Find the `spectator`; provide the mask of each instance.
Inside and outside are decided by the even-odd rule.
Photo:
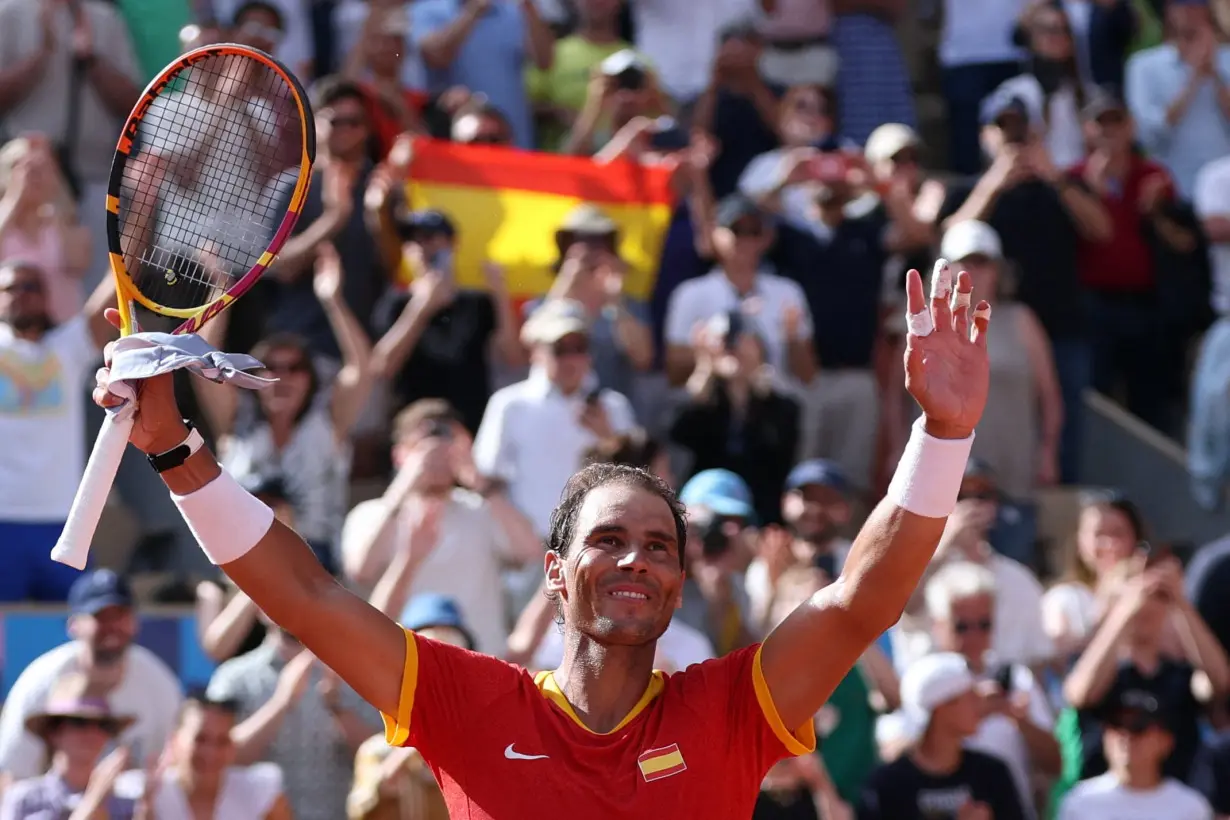
[[[1025,102],[1028,109],[1041,114],[1041,138],[1052,162],[1060,169],[1065,169],[1075,164],[1085,156],[1085,138],[1081,126],[1081,113],[1085,106],[1087,94],[1078,65],[1077,53],[1069,17],[1062,4],[1033,2],[1029,5],[1021,18],[1020,29],[1029,52],[1025,72],[998,86],[988,99],[1017,97]]]
[[[371,391],[370,342],[342,296],[344,278],[337,255],[323,245],[312,282],[344,352],[344,362],[332,386],[325,392],[327,373],[313,360],[305,340],[287,333],[275,334],[261,341],[253,351],[277,383],[254,396],[224,385],[197,378],[192,382],[206,422],[219,441],[219,454],[228,471],[239,478],[277,474],[292,499],[296,529],[310,541],[318,557],[327,567],[336,568],[334,553],[345,509],[350,456],[349,436]],[[205,334],[217,340],[225,331],[225,322],[214,321]]]
[[[1036,553],[1037,511],[1033,503],[1012,498],[1000,488],[996,474],[986,462],[972,457],[967,464],[958,499],[987,502],[994,506],[993,524],[986,540],[995,551],[1029,568],[1035,568],[1039,557]]]
[[[1117,581],[1117,575],[1124,563],[1141,555],[1146,546],[1143,520],[1136,506],[1125,497],[1114,496],[1107,498],[1095,497],[1082,504],[1075,539],[1075,547],[1069,554],[1069,565],[1059,581],[1042,597],[1043,628],[1055,643],[1056,653],[1066,673],[1068,665],[1083,651],[1106,612],[1109,596]]]
[[[765,344],[765,362],[773,367],[780,378],[806,384],[815,376],[816,366],[811,320],[803,290],[796,282],[764,270],[764,256],[773,241],[772,230],[762,209],[742,195],[733,195],[719,203],[710,235],[718,266],[707,275],[682,283],[671,296],[666,318],[666,372],[673,385],[683,385],[696,367],[695,335],[700,327],[715,316],[739,311]]]
[[[1174,354],[1180,349],[1161,342],[1164,318],[1158,310],[1159,288],[1158,272],[1161,262],[1151,248],[1155,238],[1177,252],[1189,253],[1196,248],[1196,236],[1176,222],[1171,212],[1175,195],[1174,184],[1165,168],[1143,157],[1135,147],[1135,127],[1126,108],[1113,94],[1101,93],[1093,97],[1082,114],[1092,150],[1088,159],[1076,165],[1069,173],[1075,179],[1081,179],[1100,198],[1112,221],[1111,237],[1099,242],[1081,239],[1079,257],[1081,280],[1089,296],[1093,356],[1092,385],[1102,393],[1113,396],[1122,380],[1128,410],[1159,429],[1169,431],[1169,369],[1181,367]]]
[[[1052,658],[1053,648],[1042,627],[1041,612],[1042,586],[1032,572],[1021,564],[994,551],[985,540],[996,517],[995,502],[971,498],[959,502],[948,520],[931,569],[938,572],[950,561],[968,561],[984,567],[992,573],[997,591],[990,646],[999,662],[1014,663],[1038,669]],[[903,673],[919,656],[933,650],[928,627],[902,624],[892,631],[894,665]]]
[[[623,0],[582,0],[576,4],[577,22],[575,30],[555,43],[553,60],[549,70],[530,69],[527,78],[530,97],[534,106],[539,148],[546,150],[557,150],[585,108],[596,69],[612,56],[631,47],[620,37],[619,20]],[[625,78],[625,84],[635,84],[637,73],[642,84],[648,79],[643,58],[637,55],[638,65],[628,64],[627,68],[637,68]]]
[[[373,167],[368,158],[368,143],[371,135],[362,88],[337,76],[320,79],[312,89],[312,106],[315,113],[318,151],[313,180],[293,235],[282,249],[268,279],[276,281],[265,327],[270,331],[292,332],[305,337],[314,355],[336,361],[341,351],[334,327],[314,291],[311,273],[323,244],[332,245],[340,259],[344,277],[341,285],[345,303],[370,336],[373,308],[388,283],[377,244],[367,224],[363,204]],[[288,186],[283,192],[283,211],[292,191]]]
[[[453,142],[461,144],[503,146],[508,147],[514,145],[514,133],[508,117],[481,95],[470,95],[454,111],[448,136]]]
[[[214,10],[219,20],[231,25],[232,29],[240,29],[246,21],[259,24],[273,48],[272,54],[288,66],[305,82],[313,79],[311,29],[311,22],[304,8],[293,0],[220,0],[214,4]],[[255,34],[255,25],[250,31]]]
[[[436,94],[454,86],[462,86],[473,92],[483,94],[511,125],[515,144],[523,149],[534,145],[533,124],[524,79],[527,61],[542,71],[552,66],[555,41],[554,34],[530,0],[508,3],[489,0],[426,0],[412,5],[412,35],[428,71],[428,90]]]
[[[926,584],[925,595],[935,649],[941,652],[955,652],[965,657],[970,670],[979,681],[983,716],[976,733],[966,740],[967,747],[1001,759],[1008,766],[1019,792],[1028,803],[1026,814],[1033,817],[1033,773],[1050,778],[1059,774],[1062,763],[1059,746],[1053,735],[1054,718],[1044,692],[1027,665],[998,661],[991,647],[998,592],[994,575],[986,568],[969,562],[955,561],[944,565]]]
[[[369,738],[359,749],[355,759],[354,783],[347,798],[347,820],[398,820],[409,817],[419,820],[448,820],[448,813],[440,789],[427,765],[413,747],[391,748],[382,733]],[[402,625],[424,637],[473,650],[475,643],[452,599],[434,594],[423,594],[412,599],[403,614]]]
[[[1213,731],[1205,739],[1194,763],[1190,783],[1211,805],[1218,818],[1230,815],[1230,732],[1228,732],[1226,704],[1224,702],[1212,725]]]
[[[836,113],[831,89],[810,85],[789,87],[781,100],[778,119],[774,124],[781,144],[751,159],[738,178],[738,191],[742,194],[781,216],[786,223],[803,228],[813,227],[816,190],[821,181],[819,173],[824,168],[819,157],[822,151],[840,156],[841,146],[836,137]]]
[[[1201,167],[1230,153],[1230,46],[1219,44],[1207,0],[1167,0],[1164,11],[1169,42],[1133,55],[1126,67],[1126,100],[1138,126],[1141,143],[1150,154],[1171,171],[1180,197],[1190,198],[1194,195],[1196,175]]]
[[[22,445],[7,447],[0,463],[0,536],[5,544],[9,567],[0,579],[0,600],[12,602],[26,600],[63,601],[78,573],[48,557],[61,532],[85,464],[83,430],[85,425],[86,397],[80,388],[90,367],[97,361],[102,345],[114,335],[114,330],[101,314],[114,301],[114,287],[109,279],[101,283],[82,312],[57,326],[49,315],[45,273],[30,263],[14,260],[0,262],[0,356],[7,365],[0,369],[0,433],[5,441]]]
[[[606,439],[597,443],[586,455],[586,464],[605,463],[640,467],[661,478],[668,486],[676,487],[676,480],[670,464],[669,453],[657,439],[651,438],[642,428],[635,428],[629,432]]]
[[[751,820],[828,820],[832,818],[854,817],[849,805],[842,802],[823,763],[815,753],[784,760],[774,765],[766,775]]]
[[[813,331],[814,359],[823,364],[823,375],[804,388],[801,454],[806,457],[824,457],[839,462],[855,487],[870,488],[881,412],[881,385],[875,370],[877,355],[885,343],[881,332],[885,273],[892,255],[930,242],[930,230],[908,212],[875,207],[870,199],[855,200],[856,191],[851,182],[851,169],[840,161],[833,171],[820,170],[805,230],[783,225],[772,257],[779,272],[799,282],[807,298]],[[837,289],[845,295],[840,301],[830,297]],[[829,155],[817,159],[834,161]]]
[[[692,3],[680,3],[673,0],[637,0],[631,7],[636,46],[655,67],[661,78],[663,88],[673,99],[686,106],[697,102],[706,90],[714,63],[723,59],[723,33],[736,26],[747,29],[746,21],[758,11],[760,0],[702,0]]]
[[[743,479],[728,470],[712,469],[695,474],[679,492],[679,499],[688,509],[688,529],[684,555],[685,579],[676,619],[707,635],[720,656],[750,643],[753,638],[748,629],[749,604],[742,581],[749,555],[746,544],[755,515],[750,488]]]
[[[583,156],[592,156],[599,161],[608,161],[629,150],[628,142],[642,142],[644,137],[661,128],[654,118],[664,114],[666,109],[665,99],[657,87],[655,78],[642,58],[633,49],[624,49],[609,56],[593,69],[582,109],[574,118],[560,149],[562,153]],[[665,124],[673,125],[673,120],[665,117]]]
[[[197,816],[225,817],[229,820],[291,820],[290,806],[283,788],[282,771],[273,763],[260,763],[244,767],[232,766],[236,746],[230,734],[235,728],[239,706],[235,702],[209,700],[201,692],[189,696],[185,702],[167,753],[169,766],[149,772],[135,770],[120,776],[116,792],[148,796],[157,820],[195,820]]]
[[[910,13],[911,6],[904,2],[876,0],[833,0],[834,17],[832,38],[837,50],[839,68],[836,83],[840,137],[858,145],[864,144],[877,127],[886,123],[900,123],[914,126],[917,122],[912,84],[897,29]]]
[[[759,73],[759,62],[763,52],[763,39],[753,26],[745,22],[731,24],[721,30],[717,53],[711,65],[711,75],[706,88],[697,101],[692,112],[692,126],[713,135],[721,149],[708,169],[714,196],[724,197],[736,191],[739,178],[750,160],[779,146],[776,126],[779,122],[781,89],[766,83]],[[656,66],[663,71],[663,63],[647,49]]]
[[[1142,32],[1149,24],[1142,19],[1152,13],[1142,11],[1142,5],[1128,0],[1067,0],[1060,4],[1067,17],[1076,49],[1076,59],[1082,82],[1086,85],[1120,89],[1124,86],[1124,68],[1130,49],[1136,46]],[[1020,45],[1024,45],[1028,35],[1019,22],[1013,38]],[[1053,0],[1029,3],[1022,14],[1022,22],[1037,6],[1045,5]],[[1145,5],[1160,5],[1160,0],[1150,0]]]
[[[799,407],[795,401],[774,388],[772,373],[766,366],[766,344],[755,328],[748,328],[741,313],[732,312],[709,321],[696,347],[697,365],[687,384],[688,399],[679,411],[671,429],[671,439],[690,453],[695,473],[721,467],[742,476],[750,486],[758,519],[766,523],[779,520],[781,490],[797,450],[799,429]]]
[[[24,137],[10,141],[0,148],[0,261],[19,260],[40,268],[44,273],[49,318],[55,324],[63,324],[80,312],[84,301],[81,280],[90,265],[90,234],[78,222],[76,205],[51,152],[51,147],[43,137]]]
[[[12,684],[0,715],[0,769],[10,780],[32,777],[40,773],[40,739],[27,728],[26,721],[46,705],[58,679],[69,674],[81,675],[91,697],[105,697],[117,714],[133,716],[118,738],[130,751],[134,760],[142,761],[159,752],[172,732],[181,701],[180,685],[169,668],[147,648],[133,643],[138,629],[134,601],[126,582],[110,570],[96,570],[81,576],[70,592],[68,629],[71,640],[31,661]]]
[[[1157,697],[1148,691],[1124,690],[1108,706],[1103,743],[1110,770],[1105,774],[1078,783],[1063,801],[1058,814],[1059,820],[1110,820],[1132,815],[1164,817],[1176,820],[1213,820],[1213,810],[1200,793],[1164,773],[1164,765],[1176,745],[1172,726]]]
[[[549,531],[549,516],[568,477],[579,467],[586,450],[599,440],[631,429],[635,425],[631,407],[623,394],[596,386],[590,356],[590,328],[583,305],[571,300],[552,299],[529,317],[522,330],[522,339],[531,349],[531,371],[528,379],[498,390],[491,398],[474,443],[474,460],[483,478],[504,483],[512,503],[527,517],[540,538]]]
[[[1203,508],[1211,510],[1222,509],[1227,480],[1230,476],[1230,422],[1223,399],[1230,385],[1230,229],[1230,156],[1208,163],[1199,173],[1194,198],[1194,205],[1208,241],[1212,281],[1211,303],[1218,318],[1203,340],[1192,378],[1191,393],[1191,414],[1188,438],[1188,463],[1193,493]]]
[[[280,9],[271,3],[258,0],[249,0],[238,7],[231,19],[230,34],[232,40],[274,54],[285,39],[286,21]]]
[[[343,10],[353,10],[364,14],[356,40],[348,51],[342,70],[344,76],[361,85],[366,95],[369,120],[378,147],[376,153],[379,158],[386,156],[400,133],[424,131],[420,116],[426,100],[422,62],[411,48],[409,6],[398,2],[387,7],[377,7],[370,11],[364,5],[352,4],[338,9],[339,17]]]
[[[829,87],[833,85],[837,75],[838,59],[836,51],[829,42],[832,19],[832,3],[828,0],[786,0],[765,4],[766,18],[758,23],[757,29],[766,40],[766,48],[761,61],[761,70],[769,80],[784,87],[809,83]]]
[[[1230,597],[1225,594],[1230,578],[1230,537],[1223,537],[1199,548],[1192,558],[1187,568],[1185,586],[1187,595],[1203,619],[1218,639],[1222,647],[1230,655]]]
[[[100,0],[82,0],[76,4],[63,0],[15,0],[0,7],[0,86],[7,90],[0,99],[0,117],[4,122],[4,132],[11,136],[35,132],[47,135],[64,176],[73,191],[91,234],[91,262],[87,269],[86,287],[94,287],[108,271],[105,207],[110,168],[121,126],[139,96],[139,71],[130,36],[114,4]]]
[[[523,364],[524,354],[517,332],[519,327],[502,269],[488,261],[482,270],[488,285],[487,292],[459,288],[456,266],[457,231],[450,217],[436,210],[406,212],[398,210],[392,223],[383,228],[392,235],[385,240],[398,248],[403,265],[415,271],[408,289],[390,288],[378,308],[385,315],[375,321],[379,328],[387,331],[373,350],[373,371],[391,380],[396,407],[403,407],[423,398],[441,398],[456,407],[467,430],[477,431],[490,395],[493,363],[514,367]]]
[[[1198,723],[1202,701],[1223,697],[1230,688],[1230,665],[1224,651],[1184,595],[1181,570],[1176,559],[1164,555],[1143,571],[1126,578],[1090,641],[1064,683],[1064,694],[1076,713],[1081,749],[1080,779],[1095,777],[1108,770],[1103,751],[1101,711],[1109,704],[1117,704],[1125,691],[1140,690],[1156,698],[1174,741],[1162,767],[1167,776],[1186,782],[1199,744]],[[1171,658],[1163,651],[1170,622],[1177,621],[1181,655]],[[1194,683],[1197,677],[1208,678],[1205,684]]]
[[[235,745],[234,763],[243,767],[264,760],[278,765],[284,776],[284,791],[298,820],[333,820],[344,815],[354,753],[377,725],[373,711],[347,686],[339,681],[287,633],[267,622],[268,635],[260,648],[220,665],[211,679],[205,696],[211,701],[235,701],[240,721],[229,734]]]
[[[857,817],[864,819],[920,820],[931,816],[968,817],[990,817],[996,820],[1021,820],[1026,817],[1024,798],[1018,792],[1008,768],[997,758],[964,748],[964,740],[976,733],[981,719],[981,706],[975,689],[976,681],[963,656],[953,653],[938,653],[919,660],[906,671],[901,683],[902,708],[912,736],[918,738],[908,753],[873,770],[860,798]]]
[[[1082,299],[1051,299],[1053,293],[1080,294],[1077,256],[1080,239],[1099,241],[1110,235],[1110,218],[1098,199],[1079,183],[1074,183],[1056,168],[1038,137],[1040,112],[1030,112],[1024,101],[1015,98],[990,100],[984,110],[983,146],[991,160],[990,168],[971,186],[952,186],[939,213],[940,227],[945,230],[962,221],[984,221],[998,232],[1005,259],[1013,262],[1017,276],[1016,299],[1034,312],[1050,339],[1066,415],[1059,450],[1060,477],[1065,484],[1076,480],[1079,457],[1082,394],[1089,381],[1090,355]]]
[[[647,312],[643,304],[627,296],[623,290],[627,265],[619,256],[619,235],[616,223],[596,206],[586,203],[571,210],[555,233],[560,255],[555,278],[545,298],[574,300],[584,307],[589,321],[592,366],[599,385],[632,397],[637,376],[652,367],[654,351]],[[526,305],[527,315],[541,303],[533,300]]]
[[[475,638],[477,651],[500,654],[507,641],[500,571],[504,564],[520,566],[541,560],[542,547],[532,527],[497,486],[484,485],[471,459],[471,439],[460,423],[455,411],[441,400],[424,399],[409,406],[395,419],[393,461],[399,471],[381,498],[358,504],[347,516],[342,545],[343,562],[348,577],[357,584],[375,588],[385,610],[396,617],[406,600],[432,591],[449,596],[462,613]]]
[[[1013,498],[1032,498],[1035,487],[1053,484],[1059,477],[1059,451],[1065,411],[1055,356],[1043,325],[1030,307],[1010,299],[1001,237],[990,225],[975,220],[956,223],[944,233],[939,253],[958,270],[968,271],[980,293],[999,311],[993,332],[997,341],[987,343],[992,352],[991,368],[997,383],[980,422],[973,456],[987,462],[995,472],[999,486]]]
[[[798,463],[786,477],[780,498],[781,518],[787,529],[771,528],[762,530],[758,542],[758,555],[749,565],[745,580],[751,611],[751,627],[759,634],[767,634],[770,624],[768,616],[780,578],[794,566],[809,566],[819,568],[831,579],[839,577],[852,545],[842,534],[853,518],[851,487],[839,465],[819,458]]]
[[[119,773],[116,763],[127,759],[127,751],[122,749],[104,761],[105,748],[134,723],[134,718],[114,713],[105,698],[92,694],[92,684],[86,676],[78,673],[66,673],[54,682],[47,694],[46,704],[25,719],[25,731],[45,744],[50,764],[45,774],[39,769],[5,789],[0,807],[0,817],[4,820],[35,820],[42,817],[67,817],[76,808],[98,807],[109,820],[132,820],[136,801],[118,794],[110,787],[115,784],[100,782]],[[42,757],[36,746],[32,751],[38,759]],[[97,816],[83,812],[80,816]]]
[[[1019,63],[1024,54],[1012,43],[1012,30],[1025,0],[945,0],[943,7],[944,25],[938,48],[938,60],[942,69],[942,88],[947,106],[949,126],[949,168],[960,174],[977,174],[980,170],[979,119],[981,102],[998,86],[1019,73]]]

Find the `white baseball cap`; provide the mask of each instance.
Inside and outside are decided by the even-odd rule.
[[[1000,237],[993,227],[984,222],[975,220],[969,220],[955,223],[943,235],[940,248],[940,257],[955,262],[973,256],[980,255],[995,259],[1001,259],[1003,255]]]
[[[901,712],[917,737],[925,730],[935,709],[970,691],[975,687],[976,681],[964,656],[957,653],[943,652],[924,656],[909,666],[902,677],[900,686]]]
[[[541,344],[553,344],[568,335],[576,333],[588,334],[589,322],[584,308],[579,302],[569,299],[548,299],[529,316],[523,326],[521,335],[523,343],[528,345]]]
[[[865,157],[870,163],[890,159],[905,148],[918,146],[922,143],[917,133],[909,126],[899,123],[887,123],[879,126],[872,132],[865,143],[864,152]]]

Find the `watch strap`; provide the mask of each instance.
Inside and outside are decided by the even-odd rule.
[[[185,440],[175,447],[160,454],[147,456],[149,462],[156,472],[162,473],[173,468],[181,466],[187,459],[201,449],[204,444],[204,440],[201,434],[191,422],[184,421],[189,431]]]

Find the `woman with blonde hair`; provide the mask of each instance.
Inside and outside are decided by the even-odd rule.
[[[82,278],[87,271],[91,257],[90,232],[79,224],[74,202],[45,135],[28,135],[11,140],[0,147],[0,261],[17,259],[36,266],[43,272],[47,293],[49,316],[54,323],[60,323],[76,315],[84,303]]]

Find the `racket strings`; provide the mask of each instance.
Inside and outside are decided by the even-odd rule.
[[[139,153],[132,158],[126,173],[128,208],[121,207],[119,225],[125,261],[136,288],[151,302],[173,308],[194,308],[210,303],[257,263],[285,209],[274,186],[285,170],[298,164],[298,151],[287,149],[300,143],[302,125],[291,89],[276,71],[265,64],[245,55],[216,54],[182,69],[153,101],[141,124]]]

